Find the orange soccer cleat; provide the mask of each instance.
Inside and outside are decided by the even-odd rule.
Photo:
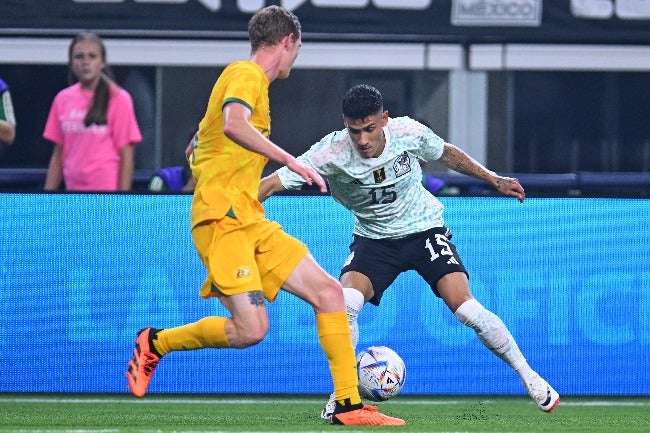
[[[376,406],[368,405],[364,405],[360,408],[343,412],[335,412],[332,416],[332,424],[350,425],[361,426],[361,425],[380,426],[403,426],[407,423],[402,419],[388,416],[379,412]]]
[[[161,357],[153,347],[152,340],[158,330],[154,328],[144,328],[138,332],[136,340],[132,359],[128,361],[128,366],[126,374],[128,381],[128,387],[135,397],[143,397],[146,392],[152,376],[156,368]]]

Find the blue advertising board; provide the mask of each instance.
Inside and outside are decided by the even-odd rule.
[[[228,314],[218,301],[198,298],[198,290],[206,274],[192,246],[189,223],[190,195],[4,194],[0,196],[0,350],[0,392],[127,392],[124,374],[137,330],[146,326],[173,327],[211,315]],[[643,199],[530,198],[522,204],[511,198],[451,197],[441,199],[446,207],[446,223],[454,232],[453,240],[470,274],[470,283],[475,297],[505,321],[532,366],[564,395],[650,395],[650,201]],[[386,294],[380,307],[366,306],[360,316],[361,339],[359,346],[386,344],[401,354],[408,368],[404,394],[524,394],[516,374],[485,348],[471,330],[463,326],[414,272],[401,275]],[[265,341],[247,350],[218,349],[173,353],[162,359],[150,388],[151,393],[289,393],[328,394],[332,386],[315,331],[313,312],[306,304],[284,292],[268,307],[272,326]],[[280,222],[286,230],[307,244],[317,260],[335,277],[347,254],[353,218],[328,196],[277,196],[266,201],[267,216]]]

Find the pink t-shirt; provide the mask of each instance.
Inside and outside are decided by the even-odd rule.
[[[120,162],[120,148],[141,142],[142,138],[133,107],[133,102],[127,91],[111,84],[106,125],[91,125],[87,127],[83,124],[83,120],[92,103],[94,95],[93,91],[83,90],[79,82],[60,91],[54,98],[42,137],[62,146],[62,155],[63,175],[67,191],[114,191],[118,189]]]

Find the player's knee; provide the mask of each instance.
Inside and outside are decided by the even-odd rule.
[[[239,328],[237,334],[236,338],[231,341],[231,347],[240,348],[245,348],[253,346],[263,341],[268,332],[268,324],[263,324],[261,323],[254,326],[247,326],[243,328]]]
[[[454,312],[455,317],[462,323],[470,327],[474,327],[474,322],[476,318],[484,309],[482,305],[476,300],[472,298],[466,301],[459,306]]]
[[[332,278],[327,281],[326,285],[326,289],[324,295],[328,302],[335,304],[341,303],[344,305],[345,301],[344,298],[344,294],[341,286],[339,282]]]
[[[251,333],[242,335],[237,346],[237,347],[241,348],[245,348],[253,346],[261,342],[266,336],[266,332],[259,332],[257,333]]]
[[[338,281],[332,278],[328,278],[322,282],[317,293],[314,307],[319,308],[334,305],[344,305],[344,297],[342,289]]]

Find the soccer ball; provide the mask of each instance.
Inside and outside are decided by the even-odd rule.
[[[357,366],[359,382],[359,392],[361,396],[367,399],[378,402],[387,400],[397,395],[401,390],[405,382],[406,370],[404,362],[396,352],[385,346],[372,346],[360,352],[357,356]]]

